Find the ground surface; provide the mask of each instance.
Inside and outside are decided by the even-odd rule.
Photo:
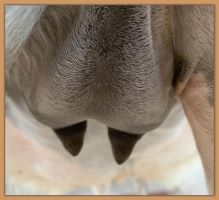
[[[88,128],[83,149],[78,157],[73,157],[67,153],[53,132],[48,128],[36,122],[32,123],[18,112],[12,105],[7,110],[6,124],[5,128],[6,134],[6,194],[108,194],[206,194],[205,182],[201,162],[195,146],[191,130],[186,120],[180,107],[178,106],[171,112],[168,118],[161,127],[145,135],[137,144],[135,149],[128,161],[124,164],[120,166],[116,164],[113,158],[105,126],[97,121],[90,120],[88,124]]]

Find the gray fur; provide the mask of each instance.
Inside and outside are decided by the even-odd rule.
[[[166,117],[174,100],[172,84],[173,70],[173,55],[169,8],[162,6],[82,6],[74,8],[67,7],[48,6],[17,58],[10,75],[12,81],[8,85],[14,87],[16,81],[17,88],[31,111],[41,122],[53,128],[62,128],[90,118],[98,120],[113,128],[133,133],[143,133],[158,126]]]
[[[109,133],[114,155],[118,163],[122,163],[130,154],[133,147],[142,134],[159,126],[165,119],[178,97],[181,101],[188,118],[196,135],[197,144],[203,161],[209,185],[209,191],[213,192],[213,178],[214,174],[213,167],[213,146],[214,131],[212,118],[214,101],[214,6],[176,6],[140,5],[118,6],[88,5],[90,6],[48,6],[44,7],[36,6],[29,20],[21,18],[18,24],[15,17],[10,21],[10,11],[6,20],[6,85],[7,95],[13,99],[19,106],[29,110],[39,121],[56,130],[66,148],[75,156],[80,150],[83,143],[85,127],[79,124],[89,119],[95,119],[109,127]],[[197,83],[200,83],[200,90],[202,94],[196,93]],[[79,141],[78,146],[70,146],[75,143],[74,137]],[[28,27],[23,32],[21,27]],[[23,36],[16,39],[16,34]],[[12,32],[17,28],[17,34]],[[209,95],[204,95],[206,90]],[[202,100],[200,105],[198,99]],[[16,49],[12,47],[16,44]],[[208,112],[209,117],[205,117]]]
[[[208,84],[209,90],[209,102],[213,107],[214,103],[214,47],[214,6],[175,6],[173,10],[173,17],[174,21],[173,25],[174,31],[174,48],[175,72],[174,83],[183,81],[188,82],[194,73],[202,73],[206,78]]]

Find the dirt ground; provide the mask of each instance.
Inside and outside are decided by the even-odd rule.
[[[6,160],[5,183],[5,190],[6,194],[64,194],[68,195],[81,194],[93,194],[97,195],[118,194],[131,194],[148,195],[159,194],[163,195],[170,194],[206,194],[206,190],[204,176],[200,158],[197,151],[191,130],[180,106],[178,105],[174,108],[164,123],[159,128],[144,135],[137,144],[131,156],[126,163],[120,166],[116,164],[113,158],[107,132],[105,125],[93,120],[88,120],[88,127],[83,148],[79,156],[73,157],[64,149],[52,130],[35,121],[29,117],[22,115],[10,102],[7,104],[5,129],[6,139],[6,149],[5,156]]]

